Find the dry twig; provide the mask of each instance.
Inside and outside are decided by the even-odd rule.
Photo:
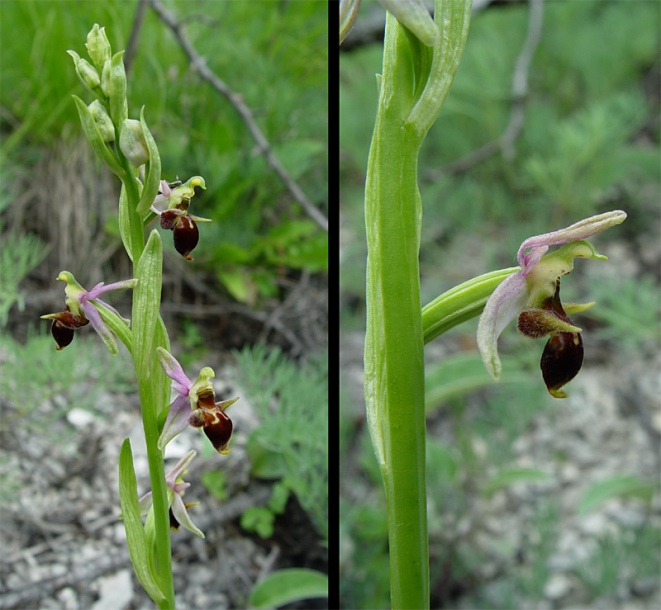
[[[181,46],[188,57],[191,64],[199,74],[201,78],[209,83],[212,87],[226,98],[238,113],[250,132],[259,150],[265,157],[269,166],[274,170],[292,196],[301,206],[309,217],[319,225],[323,230],[328,231],[328,220],[309,200],[298,185],[283,166],[273,152],[270,145],[254,119],[252,111],[245,103],[240,95],[236,93],[207,66],[205,59],[201,57],[182,31],[182,24],[175,19],[163,6],[159,0],[150,0],[151,5],[158,16],[172,31]]]

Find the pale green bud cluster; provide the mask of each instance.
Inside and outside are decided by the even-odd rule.
[[[158,149],[141,113],[140,120],[128,119],[127,78],[123,60],[124,50],[113,54],[105,29],[95,24],[87,37],[86,46],[91,62],[81,57],[73,50],[68,51],[73,60],[76,71],[84,87],[97,98],[88,105],[75,95],[74,98],[86,136],[96,153],[125,184],[129,184],[130,190],[139,196],[139,213],[145,213],[158,193],[161,167]]]

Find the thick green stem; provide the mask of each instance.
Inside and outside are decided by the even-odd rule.
[[[383,477],[386,494],[390,546],[391,600],[393,608],[429,608],[429,581],[425,465],[424,343],[418,267],[422,205],[417,183],[417,161],[420,148],[448,93],[464,47],[470,15],[470,0],[436,0],[435,22],[440,34],[432,47],[427,46],[389,14],[387,19],[383,68],[376,122],[368,163],[365,206],[368,253],[366,286],[367,320],[365,351],[365,390],[368,425]]]
[[[367,289],[367,330],[365,352],[366,398],[372,438],[380,464],[386,491],[389,528],[392,608],[429,608],[425,464],[425,422],[423,344],[418,267],[421,203],[417,185],[417,156],[422,139],[418,133],[404,122],[408,109],[406,93],[397,95],[397,88],[388,85],[387,79],[401,80],[408,84],[412,81],[411,63],[406,61],[406,36],[395,20],[389,15],[386,36],[396,38],[396,49],[389,64],[384,57],[384,74],[382,84],[392,96],[382,94],[369,158],[366,191],[366,223],[368,250]]]

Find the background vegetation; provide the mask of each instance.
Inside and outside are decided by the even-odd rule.
[[[165,231],[163,311],[173,340],[173,351],[187,370],[207,364],[240,380],[244,403],[255,407],[241,424],[252,429],[243,478],[233,465],[220,470],[211,455],[200,479],[212,495],[202,500],[211,510],[215,497],[225,503],[246,485],[247,477],[272,481],[273,490],[268,505],[245,509],[239,536],[255,531],[270,544],[282,544],[283,531],[307,541],[304,550],[284,552],[279,565],[303,565],[325,571],[328,528],[327,497],[327,233],[308,217],[269,166],[234,107],[197,75],[172,33],[148,6],[128,78],[129,118],[138,118],[141,106],[161,153],[164,180],[203,175],[208,190],[196,193],[193,213],[214,220],[201,226],[194,263],[185,263],[173,249],[171,234]],[[68,48],[86,56],[84,42],[94,22],[105,27],[114,52],[126,48],[138,6],[138,1],[79,2],[66,0],[8,1],[0,3],[0,240],[0,378],[1,434],[30,434],[36,447],[54,442],[53,434],[75,450],[80,430],[67,422],[68,414],[87,410],[108,427],[116,420],[107,396],[135,394],[135,387],[122,356],[112,360],[91,337],[81,336],[66,351],[55,353],[48,325],[37,317],[62,308],[63,291],[53,280],[62,269],[70,270],[85,287],[125,278],[129,272],[117,229],[118,183],[96,160],[83,135],[71,94],[82,96]],[[328,44],[327,3],[319,0],[229,2],[163,1],[205,62],[249,108],[277,158],[315,207],[328,216]],[[15,505],[14,491],[29,488],[31,479],[14,466],[21,462],[20,449],[3,443],[0,476],[4,506]],[[280,458],[267,474],[256,463],[267,454]],[[239,586],[230,596],[232,603],[244,608],[248,598]],[[112,303],[125,312],[121,298]]]
[[[659,231],[661,191],[659,37],[661,18],[655,2],[590,1],[545,3],[541,38],[529,71],[523,128],[510,155],[496,147],[480,161],[470,161],[473,152],[500,139],[511,119],[513,71],[528,31],[529,6],[521,3],[499,3],[474,15],[464,56],[449,97],[424,146],[420,160],[420,186],[423,204],[421,263],[423,304],[469,277],[514,264],[517,248],[525,237],[559,228],[590,215],[620,207],[630,214],[625,224],[599,238],[597,248],[610,256],[609,264],[581,263],[562,286],[566,301],[596,300],[599,305],[582,317],[587,367],[627,361],[654,377],[652,355],[659,350]],[[462,516],[476,514],[475,506],[499,490],[508,490],[517,484],[542,485],[549,473],[574,457],[559,452],[540,468],[520,468],[520,446],[539,423],[556,420],[565,406],[547,396],[537,368],[543,344],[524,340],[509,328],[499,340],[506,356],[504,383],[494,387],[475,352],[475,323],[461,326],[427,348],[428,455],[433,607],[509,608],[541,602],[550,573],[549,562],[565,525],[560,498],[536,494],[531,519],[519,515],[516,527],[530,532],[529,544],[514,557],[501,548],[506,571],[485,578],[482,568],[490,560],[477,539],[484,517],[471,522],[471,532],[461,532]],[[364,302],[365,257],[363,203],[365,170],[377,99],[375,76],[381,70],[382,44],[359,45],[341,54],[340,121],[341,163],[341,319],[342,345],[341,436],[341,561],[343,608],[388,607],[387,535],[380,478],[365,429],[360,381]],[[633,552],[640,574],[655,575],[659,569],[659,523],[647,524],[602,541],[583,571],[579,570],[578,604],[588,604],[613,594],[611,572],[621,579]],[[642,475],[643,502],[649,501],[654,485]],[[656,555],[632,544],[646,536]],[[605,497],[625,496],[615,483]],[[364,3],[359,21],[369,15],[371,3]],[[658,401],[644,404],[643,409],[658,409]]]

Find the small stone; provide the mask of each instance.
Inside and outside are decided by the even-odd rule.
[[[579,526],[583,533],[597,537],[601,536],[611,529],[608,519],[602,514],[598,513],[594,513],[583,518]]]
[[[93,422],[95,418],[93,414],[86,410],[79,408],[73,408],[68,412],[66,417],[70,424],[78,428],[83,428]]]
[[[132,599],[134,594],[131,573],[127,568],[107,577],[102,578],[97,581],[100,589],[98,601],[92,606],[91,610],[115,610],[126,607]]]
[[[546,583],[544,587],[544,595],[547,599],[554,600],[558,600],[567,595],[571,589],[571,582],[569,578],[563,574],[553,574]]]

